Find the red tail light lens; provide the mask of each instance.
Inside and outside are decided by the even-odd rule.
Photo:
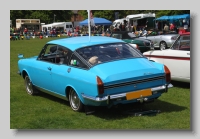
[[[139,51],[140,50],[138,45],[136,43],[136,47]]]
[[[97,82],[98,94],[103,94],[104,92],[104,85],[101,79],[99,79],[101,78],[97,76],[96,78]]]
[[[171,80],[171,73],[167,66],[164,65],[165,74],[166,78],[166,82],[169,83]]]

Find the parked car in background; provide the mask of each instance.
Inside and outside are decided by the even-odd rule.
[[[165,65],[169,68],[171,72],[172,80],[187,82],[190,82],[190,46],[191,48],[190,41],[190,37],[189,33],[187,34],[182,34],[178,36],[175,42],[171,47],[170,49],[162,50],[163,51],[157,50],[152,51],[150,52],[146,52],[142,54],[147,57],[150,61],[153,61],[161,63]]]
[[[122,104],[142,102],[150,102],[160,97],[165,92],[174,85],[170,84],[171,78],[170,70],[163,64],[150,61],[134,48],[122,40],[109,37],[99,36],[84,36],[80,37],[75,37],[53,40],[46,43],[37,56],[26,58],[25,59],[22,53],[17,56],[21,59],[18,62],[19,74],[24,78],[26,91],[30,95],[36,94],[39,90],[67,100],[69,100],[71,108],[75,111],[82,111],[85,107],[96,106],[106,106],[109,108],[115,105]]]
[[[139,50],[140,50],[141,53],[154,49],[154,46],[153,41],[149,40],[150,39],[140,38],[136,36],[136,35],[129,31],[115,31],[111,33],[110,37],[111,37],[115,38],[120,39],[128,43]]]
[[[163,33],[156,31],[151,31],[151,33],[147,34],[145,35],[147,36],[142,36],[138,38],[148,39],[152,41],[153,41],[154,45],[154,48],[157,49],[163,50],[171,47],[172,45],[175,41],[179,34],[178,34],[174,32]]]

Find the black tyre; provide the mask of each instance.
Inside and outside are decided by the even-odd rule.
[[[69,95],[69,99],[70,105],[72,109],[72,110],[80,112],[81,111],[83,111],[84,106],[82,102],[80,100],[76,92],[72,89],[70,89]]]
[[[28,75],[26,75],[24,79],[25,83],[25,87],[26,91],[29,95],[34,95],[38,93],[37,89],[35,88],[30,79]]]
[[[160,43],[160,50],[165,50],[167,47],[166,41],[165,43],[164,41]]]

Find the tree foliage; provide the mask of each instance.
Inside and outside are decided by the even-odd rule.
[[[15,27],[16,21],[16,19],[40,19],[41,24],[42,23],[47,23],[45,24],[52,23],[54,22],[54,14],[55,16],[55,22],[58,22],[71,21],[71,18],[73,14],[71,10],[11,10],[10,13],[10,20],[12,20],[12,23]]]
[[[175,15],[186,14],[190,14],[190,10],[92,10],[92,12],[95,18],[96,17],[100,17],[105,18],[111,21],[114,21],[115,19],[115,12],[118,12],[119,16],[119,18],[123,18],[127,16],[128,15],[134,14],[149,13],[154,13],[156,14],[156,18],[166,15]],[[85,18],[83,19],[87,19],[88,14],[87,11],[88,10],[81,10],[83,11],[79,11],[79,14]]]
[[[54,22],[54,17],[55,19],[55,21],[58,22],[70,21],[73,14],[74,13],[70,10],[11,10],[10,13],[10,20],[12,20],[12,23],[15,27],[16,21],[16,19],[40,19],[41,23],[45,23],[48,24]],[[93,16],[96,17],[100,17],[105,18],[111,21],[114,21],[115,19],[115,12],[118,12],[119,18],[123,18],[127,16],[127,15],[145,13],[155,13],[157,18],[161,16],[168,15],[186,14],[190,14],[190,10],[92,10]],[[79,13],[85,20],[86,18],[87,20],[88,16],[87,10],[79,10],[78,14]],[[55,18],[54,16],[55,14]]]

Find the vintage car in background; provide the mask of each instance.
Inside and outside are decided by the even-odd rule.
[[[136,36],[136,35],[129,31],[115,31],[111,33],[110,36],[111,37],[115,38],[120,39],[128,43],[139,50],[140,50],[141,53],[154,49],[154,46],[153,41],[149,40],[150,39],[140,38]]]
[[[155,51],[147,52],[143,53],[143,55],[147,57],[149,60],[161,63],[167,66],[171,72],[172,81],[173,80],[185,82],[190,82],[190,46],[191,48],[190,41],[190,36],[188,32],[187,34],[183,34],[179,35],[175,42],[171,47],[170,49],[162,50],[153,50]]]
[[[33,95],[39,92],[45,92],[64,99],[68,100],[72,109],[75,111],[81,111],[85,109],[85,107],[96,106],[104,106],[110,108],[115,105],[121,104],[147,102],[151,102],[159,97],[170,88],[174,86],[170,83],[171,79],[171,74],[169,69],[163,64],[150,61],[139,52],[139,51],[123,41],[122,40],[109,37],[99,36],[84,36],[80,37],[75,37],[53,40],[46,43],[37,56],[34,56],[26,59],[23,54],[18,54],[19,59],[18,64],[18,74],[24,78],[26,91],[29,95]]]
[[[172,45],[175,41],[179,34],[178,34],[174,32],[163,33],[162,31],[162,33],[157,31],[151,31],[151,33],[147,34],[145,35],[147,36],[142,36],[138,38],[148,39],[152,41],[153,41],[154,45],[154,48],[157,49],[163,50],[171,47]]]

